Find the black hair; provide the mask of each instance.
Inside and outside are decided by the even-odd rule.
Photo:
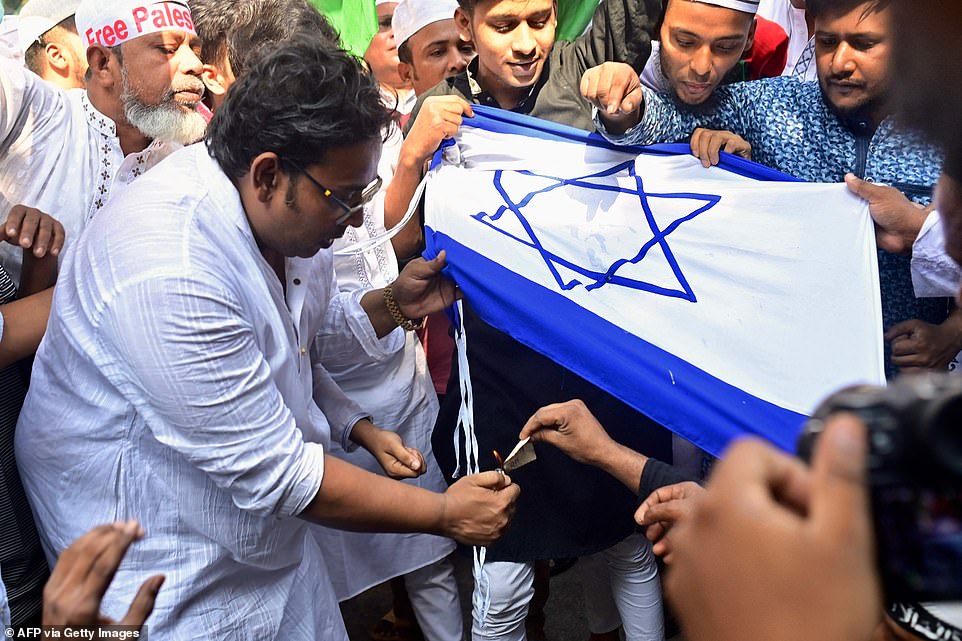
[[[77,33],[77,29],[75,21],[75,17],[72,14],[43,34],[28,47],[24,54],[24,65],[32,72],[37,75],[41,75],[43,71],[43,67],[44,51],[46,46],[52,42],[56,42],[56,31],[60,30]]]
[[[413,65],[413,56],[411,52],[408,39],[403,42],[397,48],[397,53],[399,61],[409,65]]]
[[[311,34],[330,45],[341,48],[340,36],[327,18],[305,0],[191,0],[190,4],[195,27],[202,44],[201,58],[205,63],[220,66],[226,55],[229,59],[235,77],[240,77],[250,66],[253,61],[268,49],[298,33]]]
[[[262,57],[231,87],[209,126],[206,144],[210,154],[230,178],[235,179],[246,175],[254,158],[261,153],[276,152],[285,171],[296,175],[292,162],[304,167],[323,162],[329,150],[368,141],[381,140],[391,121],[390,112],[382,105],[377,81],[363,70],[359,60],[347,52],[326,45],[313,38],[300,35],[280,44]]]
[[[884,10],[891,4],[891,0],[806,0],[806,12],[814,18],[826,15],[839,15],[846,14],[864,5],[863,17],[873,13],[879,12]]]

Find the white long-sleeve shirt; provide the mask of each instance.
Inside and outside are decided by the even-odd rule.
[[[415,333],[396,328],[393,332],[400,341],[378,358],[353,358],[331,353],[334,342],[321,337],[316,346],[316,355],[347,395],[369,411],[379,427],[399,433],[407,446],[417,448],[425,457],[427,471],[420,477],[404,482],[434,491],[445,491],[446,485],[432,450],[431,436],[438,411],[438,404],[423,349]],[[448,555],[456,547],[452,540],[428,534],[358,533],[317,527],[318,538],[326,550],[336,552],[325,557],[339,600],[346,600],[375,585],[422,567]],[[390,240],[366,252],[336,257],[333,262],[340,291],[363,291],[388,285],[398,277],[398,262]],[[383,148],[377,171],[384,181],[382,191],[366,209],[362,226],[349,229],[334,245],[335,250],[372,238],[385,231],[384,196],[396,170],[403,139],[398,128],[393,126]],[[364,450],[347,453],[335,447],[332,453],[373,473],[383,473],[373,456]]]
[[[145,150],[124,157],[114,122],[92,105],[84,89],[65,91],[41,79],[13,61],[0,58],[0,193],[11,203],[34,207],[52,215],[64,225],[68,247],[74,241],[85,224],[102,208],[117,185],[129,183],[181,145],[154,141]],[[0,262],[16,281],[20,277],[21,254],[18,248],[0,243]],[[5,219],[7,212],[1,212],[0,220]]]
[[[375,354],[383,350],[355,294],[336,294],[330,251],[308,259],[287,259],[286,292],[258,249],[236,189],[200,144],[177,152],[117,196],[98,215],[64,262],[46,335],[37,356],[32,383],[17,429],[15,454],[51,562],[75,538],[99,523],[138,518],[148,535],[129,550],[102,605],[105,614],[120,619],[144,578],[158,572],[168,576],[149,623],[152,635],[166,639],[296,640],[347,639],[319,548],[299,515],[315,496],[323,480],[325,450],[331,436],[343,444],[361,410],[345,398],[324,400],[326,416],[317,406],[315,392],[337,390],[311,360],[311,340],[324,328],[342,349]]]
[[[933,211],[927,217],[912,247],[911,273],[916,297],[955,297],[959,292],[962,281],[962,269],[945,251],[944,231],[941,218],[937,211]]]
[[[23,53],[20,51],[18,33],[17,16],[3,16],[0,20],[0,58],[10,59],[18,64],[23,64]],[[2,14],[2,6],[0,6],[0,14]]]

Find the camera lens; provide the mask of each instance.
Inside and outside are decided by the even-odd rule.
[[[924,422],[925,437],[929,444],[930,453],[934,455],[941,467],[956,479],[962,481],[962,395],[952,394],[937,402],[933,408],[928,420]]]

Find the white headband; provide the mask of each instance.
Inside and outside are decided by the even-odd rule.
[[[79,34],[85,47],[97,44],[109,47],[113,47],[142,36],[165,31],[181,31],[196,35],[190,10],[185,0],[172,0],[153,2],[142,0],[138,1],[124,0],[84,0],[78,9],[75,18]]]
[[[393,15],[392,26],[396,43],[398,47],[419,31],[430,24],[444,20],[453,19],[458,4],[456,0],[402,0],[397,6]]]
[[[754,15],[757,13],[759,6],[759,0],[695,0],[704,3],[727,8]]]

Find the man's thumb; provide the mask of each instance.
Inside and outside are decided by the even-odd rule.
[[[868,512],[869,508],[866,470],[867,446],[866,427],[858,418],[849,413],[830,418],[816,446],[813,458],[813,467],[811,508],[813,521],[834,531],[840,540],[850,538],[859,527],[868,523]]]
[[[850,191],[864,200],[869,201],[875,193],[880,187],[869,182],[859,178],[851,173],[847,173],[844,178],[846,185]]]
[[[474,476],[476,485],[487,489],[498,490],[505,488],[511,484],[511,480],[509,476],[501,472],[495,471],[486,471]]]

